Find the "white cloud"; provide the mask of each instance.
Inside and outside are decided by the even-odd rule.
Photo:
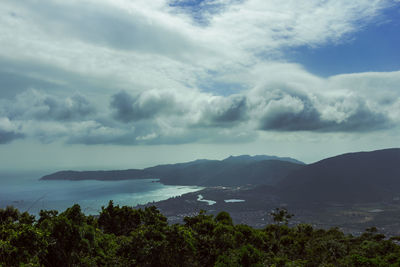
[[[13,131],[17,130],[17,127],[6,117],[0,117],[0,129],[4,131]]]
[[[111,87],[116,85],[121,89],[142,90],[154,87],[195,87],[201,79],[214,79],[216,75],[209,75],[209,70],[215,71],[219,75],[251,72],[256,63],[260,61],[260,52],[267,58],[281,54],[282,47],[303,45],[316,46],[329,42],[340,42],[348,34],[365,25],[359,21],[370,21],[377,17],[381,9],[388,5],[388,1],[309,1],[271,1],[251,0],[229,5],[222,5],[221,12],[213,13],[208,26],[192,24],[186,16],[177,14],[167,1],[90,1],[52,1],[40,2],[29,0],[20,1],[2,1],[0,12],[0,40],[2,44],[1,57],[44,64],[93,79],[97,79]]]
[[[328,43],[347,42],[353,32],[360,30],[371,21],[378,20],[381,10],[391,5],[391,1],[274,1],[253,0],[243,1],[207,1],[202,5],[213,5],[213,10],[205,14],[207,23],[195,23],[188,12],[168,5],[167,0],[147,1],[108,0],[60,1],[7,0],[0,3],[0,61],[13,62],[13,73],[64,86],[69,91],[60,93],[60,89],[32,90],[21,93],[16,91],[14,100],[0,100],[0,115],[3,119],[2,131],[10,133],[4,143],[22,135],[48,142],[60,139],[72,143],[97,144],[101,143],[138,144],[238,141],[253,140],[262,131],[284,131],[365,132],[391,128],[400,118],[399,73],[368,73],[340,75],[324,79],[311,74],[297,64],[284,62],[284,52],[288,47],[305,46],[315,47]],[[239,88],[220,95],[212,87],[203,92],[202,84],[211,86],[215,83]]]

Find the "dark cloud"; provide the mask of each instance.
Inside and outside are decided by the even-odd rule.
[[[260,129],[265,130],[288,131],[316,130],[321,128],[322,124],[319,113],[308,99],[304,98],[303,99],[295,98],[298,102],[294,104],[301,105],[300,107],[292,107],[284,105],[275,107],[267,112],[261,119]],[[298,109],[302,109],[299,112]]]
[[[79,120],[94,112],[94,108],[86,98],[80,95],[75,95],[70,98],[61,101],[53,97],[46,97],[41,104],[48,109],[44,113],[40,114],[41,113],[37,114],[38,119],[47,119],[60,120],[60,121],[77,119]]]
[[[125,122],[138,121],[140,120],[153,118],[161,114],[166,114],[181,113],[179,106],[173,94],[166,92],[150,91],[146,91],[140,94],[133,96],[124,91],[122,91],[112,96],[110,104],[111,107],[114,111],[114,117],[118,120]]]
[[[201,120],[199,121],[198,125],[202,126],[221,127],[229,127],[236,123],[240,122],[246,117],[247,113],[247,98],[242,95],[233,95],[223,98],[218,98],[215,100],[210,102],[204,109]]]
[[[35,90],[28,90],[23,93],[16,96],[15,100],[7,102],[8,108],[6,112],[8,117],[13,120],[18,119],[53,120],[58,121],[68,121],[77,120],[77,121],[85,119],[89,115],[95,113],[95,109],[88,99],[78,93],[70,97],[57,97]]]
[[[231,97],[228,104],[219,108],[212,116],[211,114],[211,120],[217,122],[232,122],[240,120],[243,118],[246,111],[246,98],[243,96],[234,96],[236,97]]]
[[[274,109],[269,110],[261,119],[260,124],[260,129],[263,130],[286,131],[306,131],[329,132],[368,132],[392,127],[394,125],[389,118],[384,114],[370,109],[362,99],[355,100],[352,104],[354,106],[345,112],[347,117],[340,121],[324,119],[321,112],[316,108],[311,100],[305,96],[300,97],[295,95],[296,102],[291,106],[286,105],[284,100],[281,105],[275,105]]]
[[[11,131],[7,131],[0,129],[0,144],[6,144],[11,142],[16,139],[19,139],[24,138],[24,135],[20,133],[18,133]]]
[[[390,128],[394,126],[394,124],[385,114],[374,111],[367,107],[362,101],[355,112],[348,117],[345,121],[338,123],[327,123],[325,128],[320,129],[323,131],[340,132],[366,132]]]
[[[133,97],[129,94],[123,91],[112,96],[110,107],[115,110],[114,117],[117,119],[124,122],[128,122],[132,120],[135,118],[133,106],[134,101]]]
[[[259,91],[227,96],[193,93],[184,97],[174,90],[147,90],[135,95],[122,91],[110,97],[110,106],[113,113],[96,113],[89,100],[84,96],[78,94],[68,97],[62,97],[35,90],[28,90],[16,96],[13,101],[6,99],[0,100],[0,114],[2,118],[0,128],[0,144],[8,143],[19,138],[30,137],[45,143],[61,140],[71,144],[97,145],[102,144],[125,145],[149,145],[203,143],[233,143],[248,142],[257,139],[258,130],[282,132],[307,131],[320,132],[348,132],[363,133],[393,127],[393,123],[383,109],[363,98],[355,95],[351,98],[341,97],[325,97],[300,93],[293,90],[283,90]],[[375,105],[377,110],[372,109]]]

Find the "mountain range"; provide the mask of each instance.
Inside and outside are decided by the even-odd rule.
[[[137,169],[105,171],[62,171],[41,177],[42,180],[115,180],[138,179],[159,179],[163,184],[186,185],[215,186],[219,185],[224,186],[237,186],[245,184],[250,184],[257,185],[261,184],[268,185],[274,185],[294,170],[302,167],[306,164],[298,160],[286,157],[282,158],[274,156],[260,155],[254,156],[242,155],[240,156],[231,156],[223,160],[208,160],[204,159],[183,163],[160,165],[143,169]]]
[[[156,166],[140,170],[136,169],[117,171],[86,171],[82,172],[70,171],[62,171],[45,176],[40,179],[47,180],[59,179],[78,180],[86,179],[107,180],[158,178],[163,184],[212,186],[229,186],[252,185],[258,187],[253,189],[255,193],[260,194],[266,188],[265,194],[276,194],[283,202],[300,204],[327,203],[363,203],[383,201],[390,201],[394,199],[400,199],[400,148],[394,148],[367,152],[359,152],[344,154],[329,158],[307,165],[297,160],[290,158],[281,158],[273,156],[250,156],[246,155],[229,157],[223,160],[197,160],[191,162]],[[268,185],[269,187],[259,187],[263,185]]]

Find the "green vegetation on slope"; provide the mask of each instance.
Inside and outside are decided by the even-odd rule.
[[[55,211],[41,211],[38,220],[27,213],[22,213],[11,207],[0,209],[0,266],[216,266],[389,266],[400,266],[400,247],[397,243],[399,238],[386,239],[384,235],[378,234],[375,228],[368,229],[359,237],[344,234],[339,229],[335,228],[329,230],[315,229],[309,225],[301,224],[294,227],[288,227],[287,223],[291,216],[286,210],[278,209],[271,213],[276,224],[267,225],[264,229],[255,229],[245,225],[233,225],[230,215],[224,211],[214,217],[201,212],[196,216],[184,218],[184,224],[169,225],[166,218],[154,207],[136,210],[125,206],[116,206],[110,201],[109,205],[101,210],[99,217],[85,216],[77,204],[59,214]]]

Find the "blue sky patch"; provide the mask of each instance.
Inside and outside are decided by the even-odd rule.
[[[378,24],[370,24],[360,31],[352,35],[352,40],[337,44],[330,43],[316,48],[304,46],[291,50],[286,51],[286,56],[289,61],[300,63],[309,71],[317,75],[326,77],[338,74],[362,72],[379,72],[396,71],[400,69],[400,8],[387,9],[384,15],[386,20],[382,23]]]

